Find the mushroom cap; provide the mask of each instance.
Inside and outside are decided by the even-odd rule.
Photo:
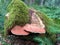
[[[29,32],[36,33],[41,33],[39,34],[44,33],[45,33],[45,29],[43,28],[41,28],[35,24],[27,24],[23,27],[24,29],[24,30]]]
[[[28,35],[29,33],[25,31],[24,30],[21,26],[17,26],[17,25],[11,30],[12,34],[19,35]]]

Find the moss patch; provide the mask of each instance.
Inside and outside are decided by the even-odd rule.
[[[26,4],[25,6],[25,2],[24,4],[21,0],[12,0],[10,4],[8,5],[7,9],[10,14],[9,17],[9,19],[5,19],[4,26],[4,30],[5,33],[4,34],[7,35],[5,34],[7,31],[8,29],[12,28],[13,25],[21,25],[22,26],[26,24],[27,23],[29,23],[29,17],[28,12],[29,14],[28,10],[28,6]]]

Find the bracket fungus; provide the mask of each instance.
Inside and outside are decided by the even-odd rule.
[[[44,33],[45,33],[45,29],[43,28],[38,27],[40,26],[36,26],[36,24],[27,24],[24,26],[24,30],[29,32],[36,33],[41,33],[39,34]]]
[[[27,24],[23,27],[17,25],[13,28],[12,28],[11,32],[13,33],[11,34],[20,35],[29,35],[29,32],[33,33],[37,33],[42,34],[40,33],[45,33],[45,29],[43,28],[38,27],[40,26],[36,26],[36,24]]]
[[[11,31],[13,34],[18,35],[28,35],[29,33],[25,31],[24,31],[23,27],[19,26],[16,25]]]

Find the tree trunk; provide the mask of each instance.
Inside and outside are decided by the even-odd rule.
[[[28,0],[24,0],[25,3],[28,4]]]
[[[31,5],[33,4],[32,0],[29,0],[30,3],[28,4]]]
[[[44,0],[41,0],[40,5],[42,6],[44,2]]]
[[[35,0],[32,0],[33,4],[35,3]]]

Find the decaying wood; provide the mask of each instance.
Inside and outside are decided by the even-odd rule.
[[[45,24],[44,26],[42,19],[36,14],[37,11],[33,9],[29,9],[29,13],[30,19],[30,24],[33,24],[42,28],[45,28]],[[7,13],[6,16],[7,19],[9,19],[9,13]]]
[[[36,13],[37,11],[33,9],[30,9],[29,11],[30,15],[29,13],[30,17],[30,20],[32,24],[35,24],[41,27],[41,28],[45,28],[45,25],[44,25],[42,20],[41,19]]]
[[[9,18],[9,13],[8,13],[5,15],[8,20]]]

